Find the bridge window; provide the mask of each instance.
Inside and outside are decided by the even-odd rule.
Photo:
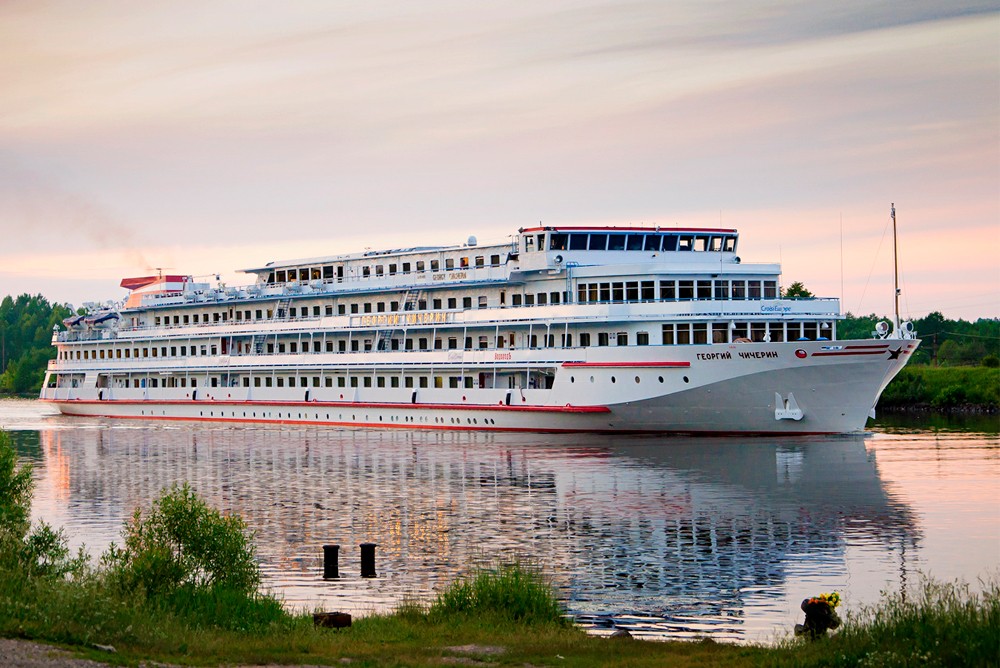
[[[607,250],[608,234],[591,234],[589,242],[589,250],[601,250],[599,251]]]
[[[645,235],[637,234],[629,234],[627,240],[626,249],[630,251],[639,251],[643,250],[644,240]]]
[[[571,234],[569,240],[569,250],[587,250],[588,242],[588,234]]]
[[[550,235],[550,242],[549,246],[550,250],[566,250],[568,247],[568,234],[560,233],[554,233]]]

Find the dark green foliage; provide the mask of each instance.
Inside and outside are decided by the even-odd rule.
[[[55,357],[55,348],[51,346],[52,328],[73,313],[69,307],[57,303],[51,304],[41,295],[21,294],[16,299],[6,295],[0,303],[0,392],[15,393],[37,393],[41,387],[47,362]]]
[[[124,545],[120,548],[113,544],[102,558],[111,578],[125,591],[140,591],[150,598],[175,596],[179,590],[187,589],[194,595],[208,591],[227,590],[250,596],[255,594],[260,583],[260,570],[255,558],[255,547],[243,521],[239,516],[225,516],[209,506],[185,484],[173,487],[154,502],[147,516],[138,508],[123,533]]]
[[[544,623],[563,623],[562,610],[551,589],[536,570],[514,562],[514,564],[497,564],[494,568],[478,570],[471,578],[461,578],[440,594],[430,610],[431,617],[459,614],[489,616],[505,620],[535,624]]]
[[[0,431],[0,577],[28,578],[82,574],[86,566],[86,558],[82,552],[72,559],[63,533],[40,521],[33,529],[30,524],[30,509],[33,486],[31,465],[18,466],[16,453],[6,432]]]
[[[930,406],[941,409],[953,408],[968,404],[989,408],[1000,407],[1000,369],[982,366],[978,367],[939,368],[911,365],[904,368],[888,386],[879,401],[880,407],[901,407]]]
[[[814,297],[814,294],[806,288],[802,282],[798,281],[794,282],[786,288],[781,288],[781,296],[784,298],[810,298]]]

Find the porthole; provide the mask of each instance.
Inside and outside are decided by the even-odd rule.
[[[683,380],[685,383],[689,383],[690,382],[688,377],[684,375]]]
[[[611,378],[611,383],[616,383],[616,378],[617,377],[613,376]]]
[[[575,377],[571,376],[570,378],[570,382],[573,383],[575,383]]]
[[[662,383],[664,382],[664,378],[661,376],[659,376],[658,379],[659,383],[663,384]]]
[[[640,382],[640,378],[641,377],[637,376],[635,378],[635,383],[639,384]]]
[[[590,376],[589,379],[590,382],[593,383],[595,382],[595,380],[594,376]]]

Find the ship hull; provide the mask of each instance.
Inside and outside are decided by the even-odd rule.
[[[557,369],[550,387],[478,388],[263,388],[252,387],[120,389],[48,388],[41,395],[64,414],[91,417],[321,425],[336,427],[545,432],[643,432],[703,434],[828,434],[861,432],[883,389],[908,360],[920,342],[911,340],[835,341],[575,349],[543,362]],[[506,367],[540,365],[537,351],[506,353],[472,351],[450,361],[466,374],[484,377],[496,371],[498,353]],[[420,357],[376,353],[354,360],[365,370],[389,369],[420,362]],[[302,359],[304,374],[342,369],[344,360]],[[257,374],[266,372],[266,360],[260,358]]]

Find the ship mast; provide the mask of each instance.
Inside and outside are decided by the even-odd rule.
[[[891,215],[893,226],[893,244],[894,266],[894,332],[898,337],[899,333],[900,322],[899,299],[900,293],[898,273],[898,253],[897,246],[896,217],[894,203],[891,203]]]

